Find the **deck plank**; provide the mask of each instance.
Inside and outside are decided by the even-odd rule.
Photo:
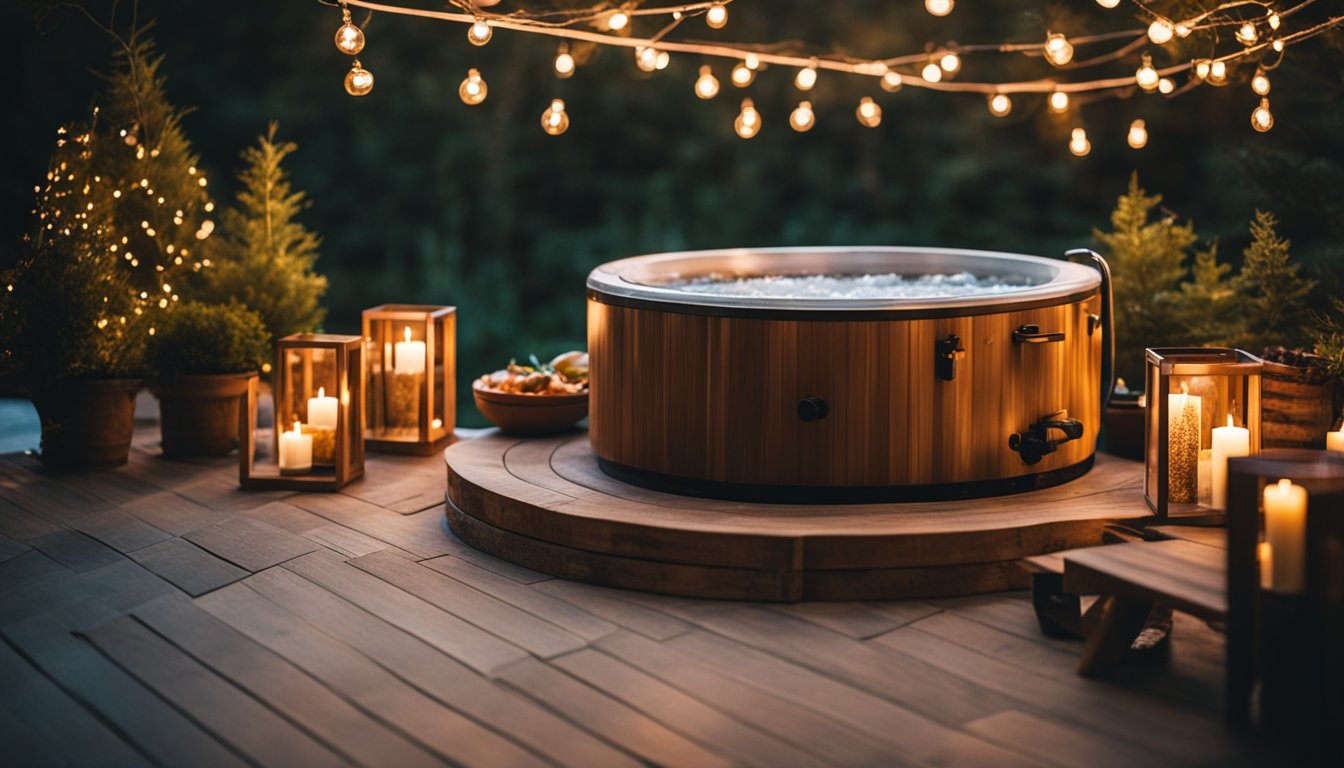
[[[453,549],[443,533],[442,524],[443,518],[442,505],[408,515],[392,512],[360,499],[342,494],[308,494],[290,498],[290,503],[312,513],[398,547],[423,559],[451,553]]]
[[[192,531],[182,537],[220,558],[254,573],[316,550],[320,547],[313,542],[289,532],[262,522],[243,517],[236,517],[224,522]]]
[[[132,558],[142,566],[191,595],[198,596],[245,577],[248,572],[225,561],[183,539],[171,539],[132,553]]]
[[[551,579],[532,585],[532,589],[566,602],[619,626],[657,640],[665,640],[691,630],[691,624],[669,614],[658,611],[627,599],[629,592],[557,579]]]

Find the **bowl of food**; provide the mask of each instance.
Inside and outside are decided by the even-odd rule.
[[[517,435],[542,435],[560,432],[571,427],[588,414],[588,354],[576,351],[562,354],[544,364],[533,355],[528,366],[511,361],[507,367],[482,376],[473,382],[473,394],[478,411],[505,433]]]

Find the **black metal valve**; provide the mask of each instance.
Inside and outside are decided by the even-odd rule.
[[[1084,427],[1081,421],[1067,416],[1067,411],[1060,411],[1029,425],[1028,430],[1024,433],[1013,433],[1008,440],[1010,449],[1019,453],[1024,463],[1029,465],[1037,463],[1046,455],[1053,453],[1061,444],[1083,437]],[[1051,440],[1050,435],[1051,428],[1063,432],[1064,437]]]

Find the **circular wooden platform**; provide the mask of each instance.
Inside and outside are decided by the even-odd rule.
[[[1027,575],[1018,562],[1023,557],[1098,543],[1106,523],[1150,517],[1142,492],[1142,464],[1099,454],[1093,469],[1080,479],[1043,491],[970,501],[861,505],[761,505],[676,496],[624,484],[602,473],[584,431],[546,438],[516,438],[494,433],[455,444],[444,451],[448,477],[447,520],[453,531],[471,546],[526,567],[565,578],[618,587],[696,597],[778,601],[912,598],[978,593],[1027,587]]]

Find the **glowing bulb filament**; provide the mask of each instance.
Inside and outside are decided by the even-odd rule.
[[[569,51],[567,44],[562,43],[554,61],[554,68],[557,76],[563,79],[571,77],[574,73],[576,68],[576,63],[574,57]]]
[[[1080,127],[1072,129],[1069,145],[1070,152],[1076,156],[1085,156],[1090,153],[1091,146],[1084,129]]]
[[[815,64],[799,70],[795,78],[795,86],[800,90],[806,91],[811,89],[815,86],[817,79],[817,70]]]
[[[720,86],[719,82],[712,73],[711,67],[707,65],[703,65],[700,69],[698,77],[695,84],[695,91],[697,96],[701,99],[712,99],[718,94]]]
[[[856,118],[860,124],[869,127],[876,127],[881,124],[882,115],[882,111],[879,105],[875,103],[871,97],[863,97],[856,109]]]
[[[927,11],[932,15],[940,17],[948,15],[953,9],[954,5],[954,0],[925,0],[925,6]]]
[[[1073,58],[1074,50],[1072,45],[1063,34],[1050,33],[1043,48],[1045,56],[1050,63],[1056,66],[1063,66],[1069,63]]]
[[[901,89],[903,83],[903,79],[899,73],[892,71],[888,71],[881,77],[881,85],[883,89],[889,92],[895,92]]]
[[[988,98],[988,106],[991,113],[997,117],[1003,117],[1010,113],[1012,106],[1010,98],[1004,94],[994,94]]]
[[[1174,25],[1170,20],[1163,17],[1159,17],[1151,23],[1147,31],[1149,39],[1155,44],[1160,45],[1164,44],[1170,41],[1174,34]]]
[[[739,62],[734,67],[731,73],[731,79],[734,85],[738,87],[745,87],[751,84],[755,77],[755,71],[745,62]]]
[[[1135,76],[1137,85],[1146,92],[1150,92],[1156,89],[1160,78],[1158,73],[1152,64],[1151,56],[1144,54],[1141,67],[1137,70]]]
[[[727,22],[728,13],[726,7],[720,3],[715,3],[710,6],[705,15],[706,24],[711,28],[716,29],[723,28]]]
[[[752,100],[748,98],[743,100],[739,114],[735,120],[734,127],[737,134],[744,139],[749,139],[758,134],[761,126],[760,115],[754,107]]]
[[[802,101],[792,112],[789,119],[790,126],[797,132],[805,132],[811,129],[815,124],[815,116],[810,102],[806,101]]]
[[[473,45],[482,46],[488,43],[492,37],[493,30],[490,24],[483,19],[478,19],[468,28],[468,39]]]
[[[1259,105],[1253,111],[1251,117],[1251,123],[1253,128],[1258,132],[1267,132],[1274,126],[1274,119],[1270,109],[1269,100],[1262,97]]]
[[[1063,113],[1068,109],[1069,103],[1069,97],[1067,93],[1062,91],[1053,91],[1049,97],[1048,102],[1050,110],[1055,113]]]
[[[477,69],[471,68],[459,88],[459,95],[462,101],[469,105],[476,105],[481,103],[485,100],[488,90],[487,86]]]
[[[1130,147],[1136,149],[1140,149],[1147,145],[1148,135],[1144,120],[1140,119],[1136,119],[1131,123],[1127,137],[1127,142]],[[1183,385],[1183,392],[1189,386]]]

